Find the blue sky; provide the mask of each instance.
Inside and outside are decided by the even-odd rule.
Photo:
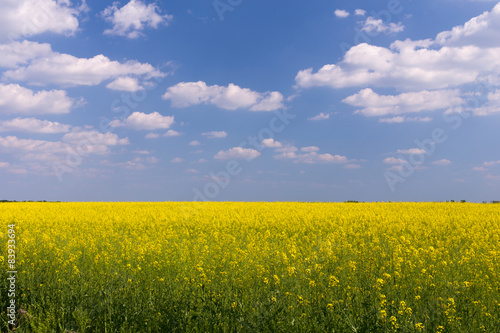
[[[500,5],[497,1],[405,0],[375,1],[263,1],[259,0],[175,1],[133,1],[6,0],[0,6],[0,199],[27,200],[105,201],[233,200],[242,201],[421,201],[450,200],[487,201],[500,199],[500,153],[498,148],[500,119]]]

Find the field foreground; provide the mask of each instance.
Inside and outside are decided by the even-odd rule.
[[[15,224],[17,276],[16,280],[17,332],[377,332],[500,332],[500,205],[456,203],[74,203],[8,203],[0,205],[2,252],[0,256],[1,272],[0,318],[3,332],[8,330],[6,310],[8,303],[7,259],[8,225]]]

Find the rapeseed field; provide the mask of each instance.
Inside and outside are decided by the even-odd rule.
[[[0,299],[2,331],[7,331],[8,281],[8,225],[15,225],[16,245],[16,332],[393,332],[500,332],[500,205],[460,203],[228,203],[6,203],[0,205],[2,278]]]

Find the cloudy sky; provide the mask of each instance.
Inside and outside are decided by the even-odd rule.
[[[500,200],[500,5],[497,1],[447,0],[392,0],[314,1],[214,0],[152,1],[2,0],[0,6],[0,199],[90,201],[245,200],[260,201],[363,201]]]

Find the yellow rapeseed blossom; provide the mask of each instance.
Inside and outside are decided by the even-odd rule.
[[[311,203],[165,202],[161,203],[18,203],[0,204],[1,243],[0,266],[8,268],[7,225],[15,223],[17,246],[16,304],[22,305],[29,331],[45,331],[102,332],[104,327],[108,332],[212,331],[323,331],[352,332],[374,324],[380,332],[495,332],[500,321],[500,301],[496,292],[500,286],[500,205],[463,203]],[[1,293],[0,302],[8,304],[7,293]],[[1,279],[7,281],[7,269],[3,269]]]

